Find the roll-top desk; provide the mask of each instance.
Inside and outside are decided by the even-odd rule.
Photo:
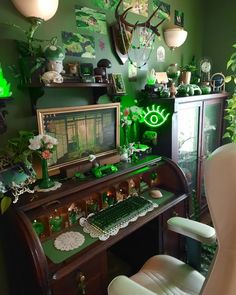
[[[11,289],[11,294],[72,295],[78,294],[95,295],[106,294],[106,287],[109,282],[108,251],[121,243],[143,228],[148,227],[145,231],[148,236],[143,240],[137,241],[145,253],[143,259],[152,254],[165,252],[177,255],[180,247],[178,240],[170,237],[165,224],[168,217],[178,214],[184,217],[187,213],[187,205],[188,191],[186,179],[180,168],[170,159],[149,155],[133,163],[117,163],[118,171],[100,178],[96,178],[92,175],[80,180],[76,178],[65,180],[60,188],[54,191],[22,195],[18,203],[5,214],[2,219],[2,224],[4,228],[5,254],[7,261]],[[111,236],[104,241],[92,237],[84,232],[79,222],[79,216],[85,217],[92,212],[96,212],[114,204],[117,200],[121,201],[131,195],[131,191],[152,201],[157,206],[151,211],[131,222],[125,227],[120,229],[116,235]],[[55,238],[66,231],[77,231],[84,235],[85,241],[79,248],[69,251],[57,250],[54,245]],[[158,199],[151,198],[150,193],[155,187],[162,192],[163,196]],[[129,242],[125,247],[127,256],[133,253],[133,248],[129,249]],[[153,238],[152,248],[149,252],[149,240]],[[154,234],[147,234],[151,228]],[[73,214],[76,207],[76,218]]]

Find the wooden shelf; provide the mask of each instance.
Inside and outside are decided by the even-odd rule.
[[[105,83],[94,83],[76,82],[72,81],[70,82],[56,83],[52,83],[49,85],[45,85],[41,83],[33,83],[27,86],[30,88],[40,87],[45,88],[92,88],[97,87],[102,88],[107,87],[111,84]]]
[[[62,89],[63,88],[87,88],[96,89],[96,90],[93,94],[95,102],[97,101],[98,97],[106,93],[107,93],[107,88],[112,84],[106,83],[90,83],[71,81],[70,82],[66,81],[68,82],[58,83],[52,83],[49,85],[45,85],[42,83],[38,82],[34,82],[28,85],[27,86],[29,90],[32,104],[32,111],[34,115],[35,113],[36,105],[38,98],[44,95],[44,90],[47,89],[51,88],[53,89],[58,88]]]

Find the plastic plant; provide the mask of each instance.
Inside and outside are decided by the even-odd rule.
[[[3,75],[3,71],[1,65],[0,66],[0,98],[3,98],[10,97],[12,94],[10,87],[10,83],[8,83],[6,79],[5,79]]]

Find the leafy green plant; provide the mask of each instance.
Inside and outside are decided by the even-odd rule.
[[[0,208],[1,214],[4,214],[7,209],[8,209],[12,202],[12,201],[11,197],[8,196],[4,193],[6,193],[5,188],[0,180]]]
[[[31,166],[31,158],[33,151],[29,149],[29,139],[33,138],[34,137],[34,133],[33,132],[25,131],[19,131],[19,135],[20,136],[9,139],[6,146],[0,152],[0,169],[3,169],[7,167],[15,164],[24,162],[27,166]],[[12,202],[12,197],[10,193],[6,191],[4,185],[0,180],[0,211],[2,215],[10,206]]]
[[[188,64],[184,66],[179,67],[181,68],[180,69],[183,73],[183,71],[196,72],[197,70],[197,66],[193,64]]]
[[[5,157],[10,163],[8,164],[15,164],[21,162],[23,162],[27,164],[29,163],[29,158],[32,154],[32,150],[29,149],[29,139],[30,139],[34,137],[34,133],[33,132],[25,131],[19,131],[19,135],[20,136],[9,139],[7,144],[5,148],[1,152],[1,157]]]
[[[227,122],[226,132],[224,133],[223,138],[227,138],[228,139],[232,142],[236,142],[236,88],[234,88],[232,96],[227,100],[227,106],[225,110],[226,112],[225,119]],[[226,76],[225,78],[225,82],[228,83],[232,81],[235,85],[236,83],[236,52],[234,52],[230,57],[228,61],[227,62],[227,70],[231,70],[231,74]],[[236,44],[233,44],[233,48],[235,48],[236,50]]]

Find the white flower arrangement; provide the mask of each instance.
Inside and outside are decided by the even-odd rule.
[[[35,136],[29,140],[30,144],[29,146],[28,146],[30,150],[37,151],[43,159],[49,159],[52,155],[53,152],[56,148],[57,143],[58,145],[58,140],[55,138],[49,135],[46,135],[40,134],[36,136]]]

